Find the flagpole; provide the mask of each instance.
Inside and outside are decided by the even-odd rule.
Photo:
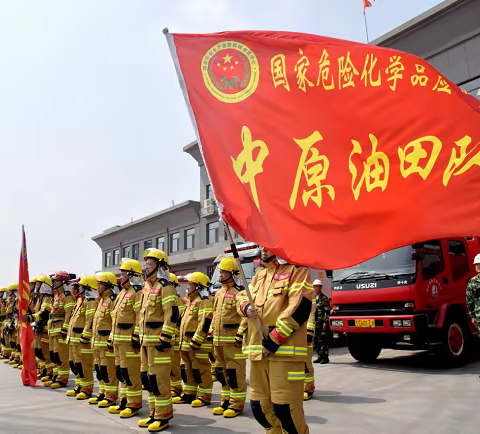
[[[239,256],[236,246],[231,233],[230,228],[227,222],[223,221],[224,225],[228,238],[230,242],[230,246],[235,260],[236,260],[241,276],[244,287],[251,307],[255,310],[255,306],[249,287]],[[257,328],[263,339],[264,337],[260,320],[257,315],[255,322]]]
[[[365,27],[367,43],[369,44],[368,26],[367,24],[366,13],[366,9],[364,6],[364,17]]]

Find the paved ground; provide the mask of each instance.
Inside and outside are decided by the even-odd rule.
[[[437,367],[432,357],[425,353],[410,353],[385,350],[375,365],[365,366],[354,361],[345,348],[332,350],[330,365],[315,365],[317,390],[314,399],[304,404],[311,433],[403,433],[478,433],[480,424],[480,362],[471,363],[463,368],[446,370]],[[65,396],[65,390],[56,391],[40,388],[31,389],[21,386],[19,372],[0,362],[0,433],[34,433],[39,434],[56,432],[83,433],[110,433],[147,432],[136,426],[138,418],[123,420],[98,408]],[[185,434],[193,429],[196,434],[239,433],[261,433],[249,409],[240,417],[229,420],[213,416],[208,408],[194,409],[188,406],[177,406],[169,433]],[[217,382],[214,389],[214,401],[219,400],[219,387]]]

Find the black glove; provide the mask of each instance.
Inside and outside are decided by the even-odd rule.
[[[114,349],[113,344],[111,340],[108,340],[107,343],[107,349],[112,352],[114,351]]]
[[[262,340],[262,346],[269,351],[273,353],[275,353],[278,349],[280,345],[279,345],[271,339],[270,334],[266,336],[268,337]]]
[[[137,350],[139,350],[141,346],[140,347],[140,342],[137,340],[136,339],[132,339],[131,343],[132,349]]]
[[[83,336],[81,336],[80,339],[80,343],[86,345],[90,343],[90,339]]]
[[[164,352],[166,349],[171,348],[171,344],[166,342],[162,340],[160,340],[160,345],[156,346],[155,348],[159,351]]]

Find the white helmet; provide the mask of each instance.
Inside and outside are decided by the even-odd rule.
[[[474,259],[473,264],[475,265],[480,264],[480,254],[477,254]]]
[[[316,280],[315,279],[313,283],[314,287],[315,285],[319,285],[323,286],[323,282],[322,279],[317,279]]]

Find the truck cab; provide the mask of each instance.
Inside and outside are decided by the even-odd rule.
[[[471,324],[466,308],[465,292],[468,280],[476,274],[473,264],[473,258],[480,250],[479,238],[452,238],[428,241],[395,249],[350,268],[332,271],[332,309],[330,324],[332,330],[346,333],[349,351],[354,358],[362,362],[373,362],[384,348],[415,350],[434,350],[448,365],[458,365],[465,361],[468,349],[477,331]]]

